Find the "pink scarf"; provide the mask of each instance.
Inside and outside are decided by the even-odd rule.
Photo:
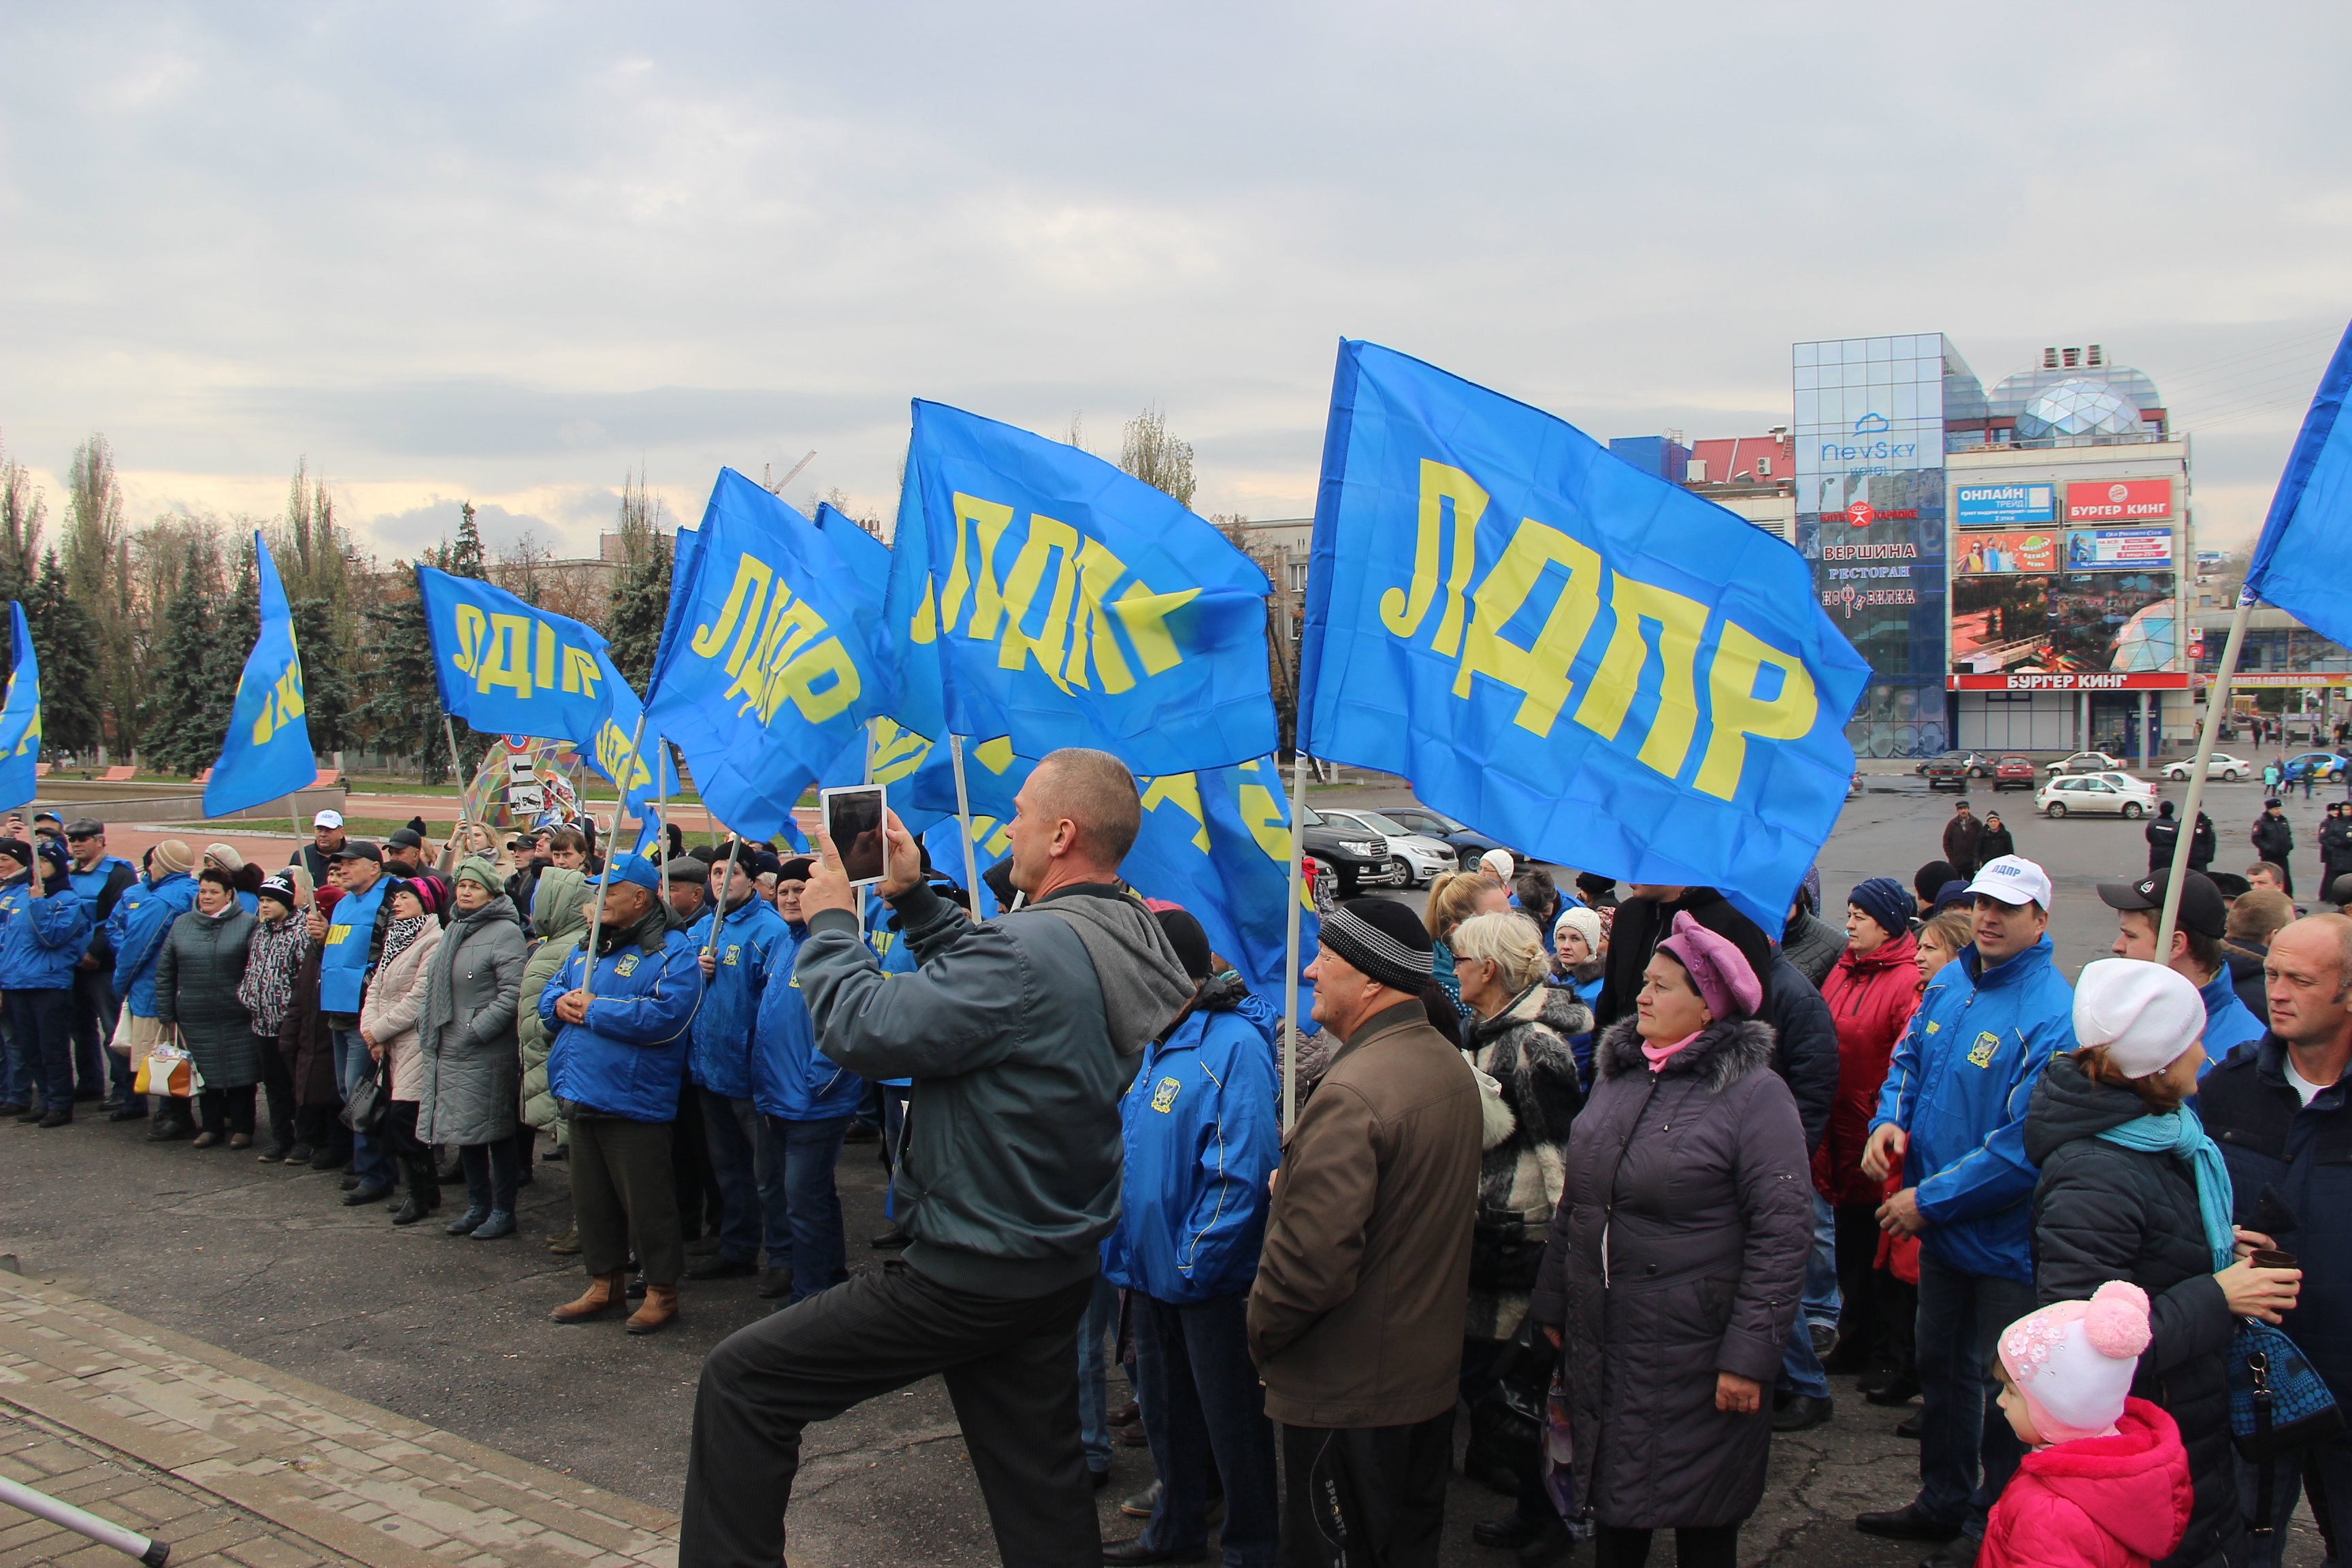
[[[1700,1037],[1702,1030],[1694,1032],[1679,1040],[1662,1046],[1643,1040],[1641,1047],[1654,1073],[1661,1071],[1667,1061]]]

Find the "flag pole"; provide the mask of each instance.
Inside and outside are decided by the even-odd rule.
[[[2227,711],[2231,683],[2255,599],[2252,592],[2242,590],[2211,690],[2195,755],[2189,766],[2189,790],[2176,842],[2157,935],[2156,962],[2167,963],[2207,779],[2209,761],[2214,746],[2220,718]]]
[[[1283,1126],[1286,1134],[1295,1121],[1297,1092],[1297,1017],[1303,871],[1303,838],[1302,830],[1307,755],[1303,748],[1294,748],[1288,875],[1286,961],[1285,979],[1285,1027],[1282,1067],[1283,1079]]]
[[[457,785],[458,811],[457,834],[462,841],[467,822],[466,811],[467,782],[464,777],[452,717],[446,710],[443,714],[446,739],[450,751],[452,777]],[[452,867],[471,853],[468,843],[461,852],[452,854]]]
[[[714,954],[719,926],[726,915],[725,898],[737,873],[734,862],[737,836],[731,828],[728,835],[725,855],[718,864],[727,868],[721,882],[721,892],[714,906],[710,931],[706,942],[703,956],[707,959]]]
[[[949,737],[951,766],[957,798],[957,814],[967,878],[967,916],[978,923],[978,871],[961,747],[961,737],[951,732]]]
[[[598,879],[581,987],[582,991],[591,991],[597,944],[600,937],[607,879],[613,866],[613,834],[607,833],[605,847],[605,870]],[[620,765],[620,798],[617,802],[614,822],[615,828],[626,798],[626,778],[637,764],[638,753],[646,725],[646,714],[642,707],[628,753]]]

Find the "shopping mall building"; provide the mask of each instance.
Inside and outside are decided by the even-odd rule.
[[[1849,730],[1858,753],[1885,757],[1931,754],[1951,747],[2053,752],[2099,745],[2137,758],[2183,746],[2193,730],[2183,562],[2193,561],[2188,440],[2170,430],[2160,394],[2146,374],[2111,362],[2100,345],[2045,349],[2039,363],[2007,376],[1990,391],[1941,333],[1798,342],[1793,349],[1795,534],[1826,611],[1870,662],[1875,674]]]

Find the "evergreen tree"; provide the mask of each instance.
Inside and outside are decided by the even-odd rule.
[[[140,728],[143,761],[154,769],[194,773],[214,761],[226,723],[225,710],[218,729],[211,726],[212,687],[219,676],[213,618],[219,611],[218,595],[211,587],[218,571],[208,539],[200,535],[189,543],[177,591],[166,605],[162,639],[155,651],[149,690],[142,710]]]
[[[642,695],[654,666],[669,599],[671,571],[671,542],[660,532],[661,507],[657,500],[649,500],[642,480],[626,479],[618,519],[623,567],[614,584],[604,628],[613,661],[631,686]]]
[[[476,521],[476,509],[468,500],[462,505],[460,527],[454,546],[444,546],[442,569],[455,575],[483,579],[487,577],[488,561]]]
[[[359,655],[369,695],[354,714],[369,729],[378,748],[397,754],[420,755],[423,783],[440,784],[449,776],[449,763],[427,624],[412,572],[399,563],[368,598],[362,614],[362,631]],[[453,551],[446,545],[420,554],[421,563],[446,570]]]
[[[100,630],[96,616],[72,595],[55,550],[46,552],[26,611],[42,672],[44,743],[86,753],[94,750],[102,734],[103,710],[99,693]]]

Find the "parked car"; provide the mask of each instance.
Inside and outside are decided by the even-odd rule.
[[[2121,770],[2126,766],[2125,759],[2096,750],[2075,752],[2064,758],[2048,764],[2047,771],[2052,775],[2091,773]]]
[[[2339,753],[2325,752],[2310,752],[2288,758],[2284,766],[2284,776],[2288,782],[2299,782],[2306,773],[2314,773],[2319,780],[2330,780],[2341,777],[2348,765],[2352,765],[2352,759]]]
[[[1481,856],[1494,848],[1507,848],[1516,862],[1527,859],[1527,856],[1452,817],[1414,803],[1409,805],[1383,807],[1380,814],[1407,831],[1445,843],[1454,852],[1457,868],[1465,868],[1475,865]]]
[[[1951,752],[1922,761],[1915,768],[1915,773],[1926,778],[1931,791],[1948,785],[1965,791],[1969,779],[1977,775],[1975,765],[1976,753]]]
[[[1331,870],[1339,898],[1353,898],[1362,887],[1391,885],[1394,875],[1385,841],[1360,827],[1343,826],[1321,816],[1313,807],[1307,807],[1301,824],[1303,851]]]
[[[1993,788],[1996,793],[2013,787],[2034,790],[2038,782],[2038,774],[2035,763],[2030,756],[2008,754],[1999,758],[1993,777]]]
[[[2208,759],[2207,778],[2235,782],[2259,773],[2259,765],[2227,753],[2216,752]],[[2190,778],[2191,769],[2190,761],[2181,761],[2169,765],[2165,775],[2174,781],[2186,782]]]
[[[2153,809],[2156,794],[2153,785],[2123,773],[2112,772],[2053,778],[2037,793],[2036,805],[2050,818],[2062,818],[2073,813],[2118,815],[2131,820],[2148,815]]]
[[[1457,868],[1456,852],[1444,841],[1412,831],[1383,813],[1358,808],[1324,808],[1319,815],[1342,828],[1360,827],[1368,837],[1383,839],[1396,886],[1408,889],[1421,886],[1441,873]]]

